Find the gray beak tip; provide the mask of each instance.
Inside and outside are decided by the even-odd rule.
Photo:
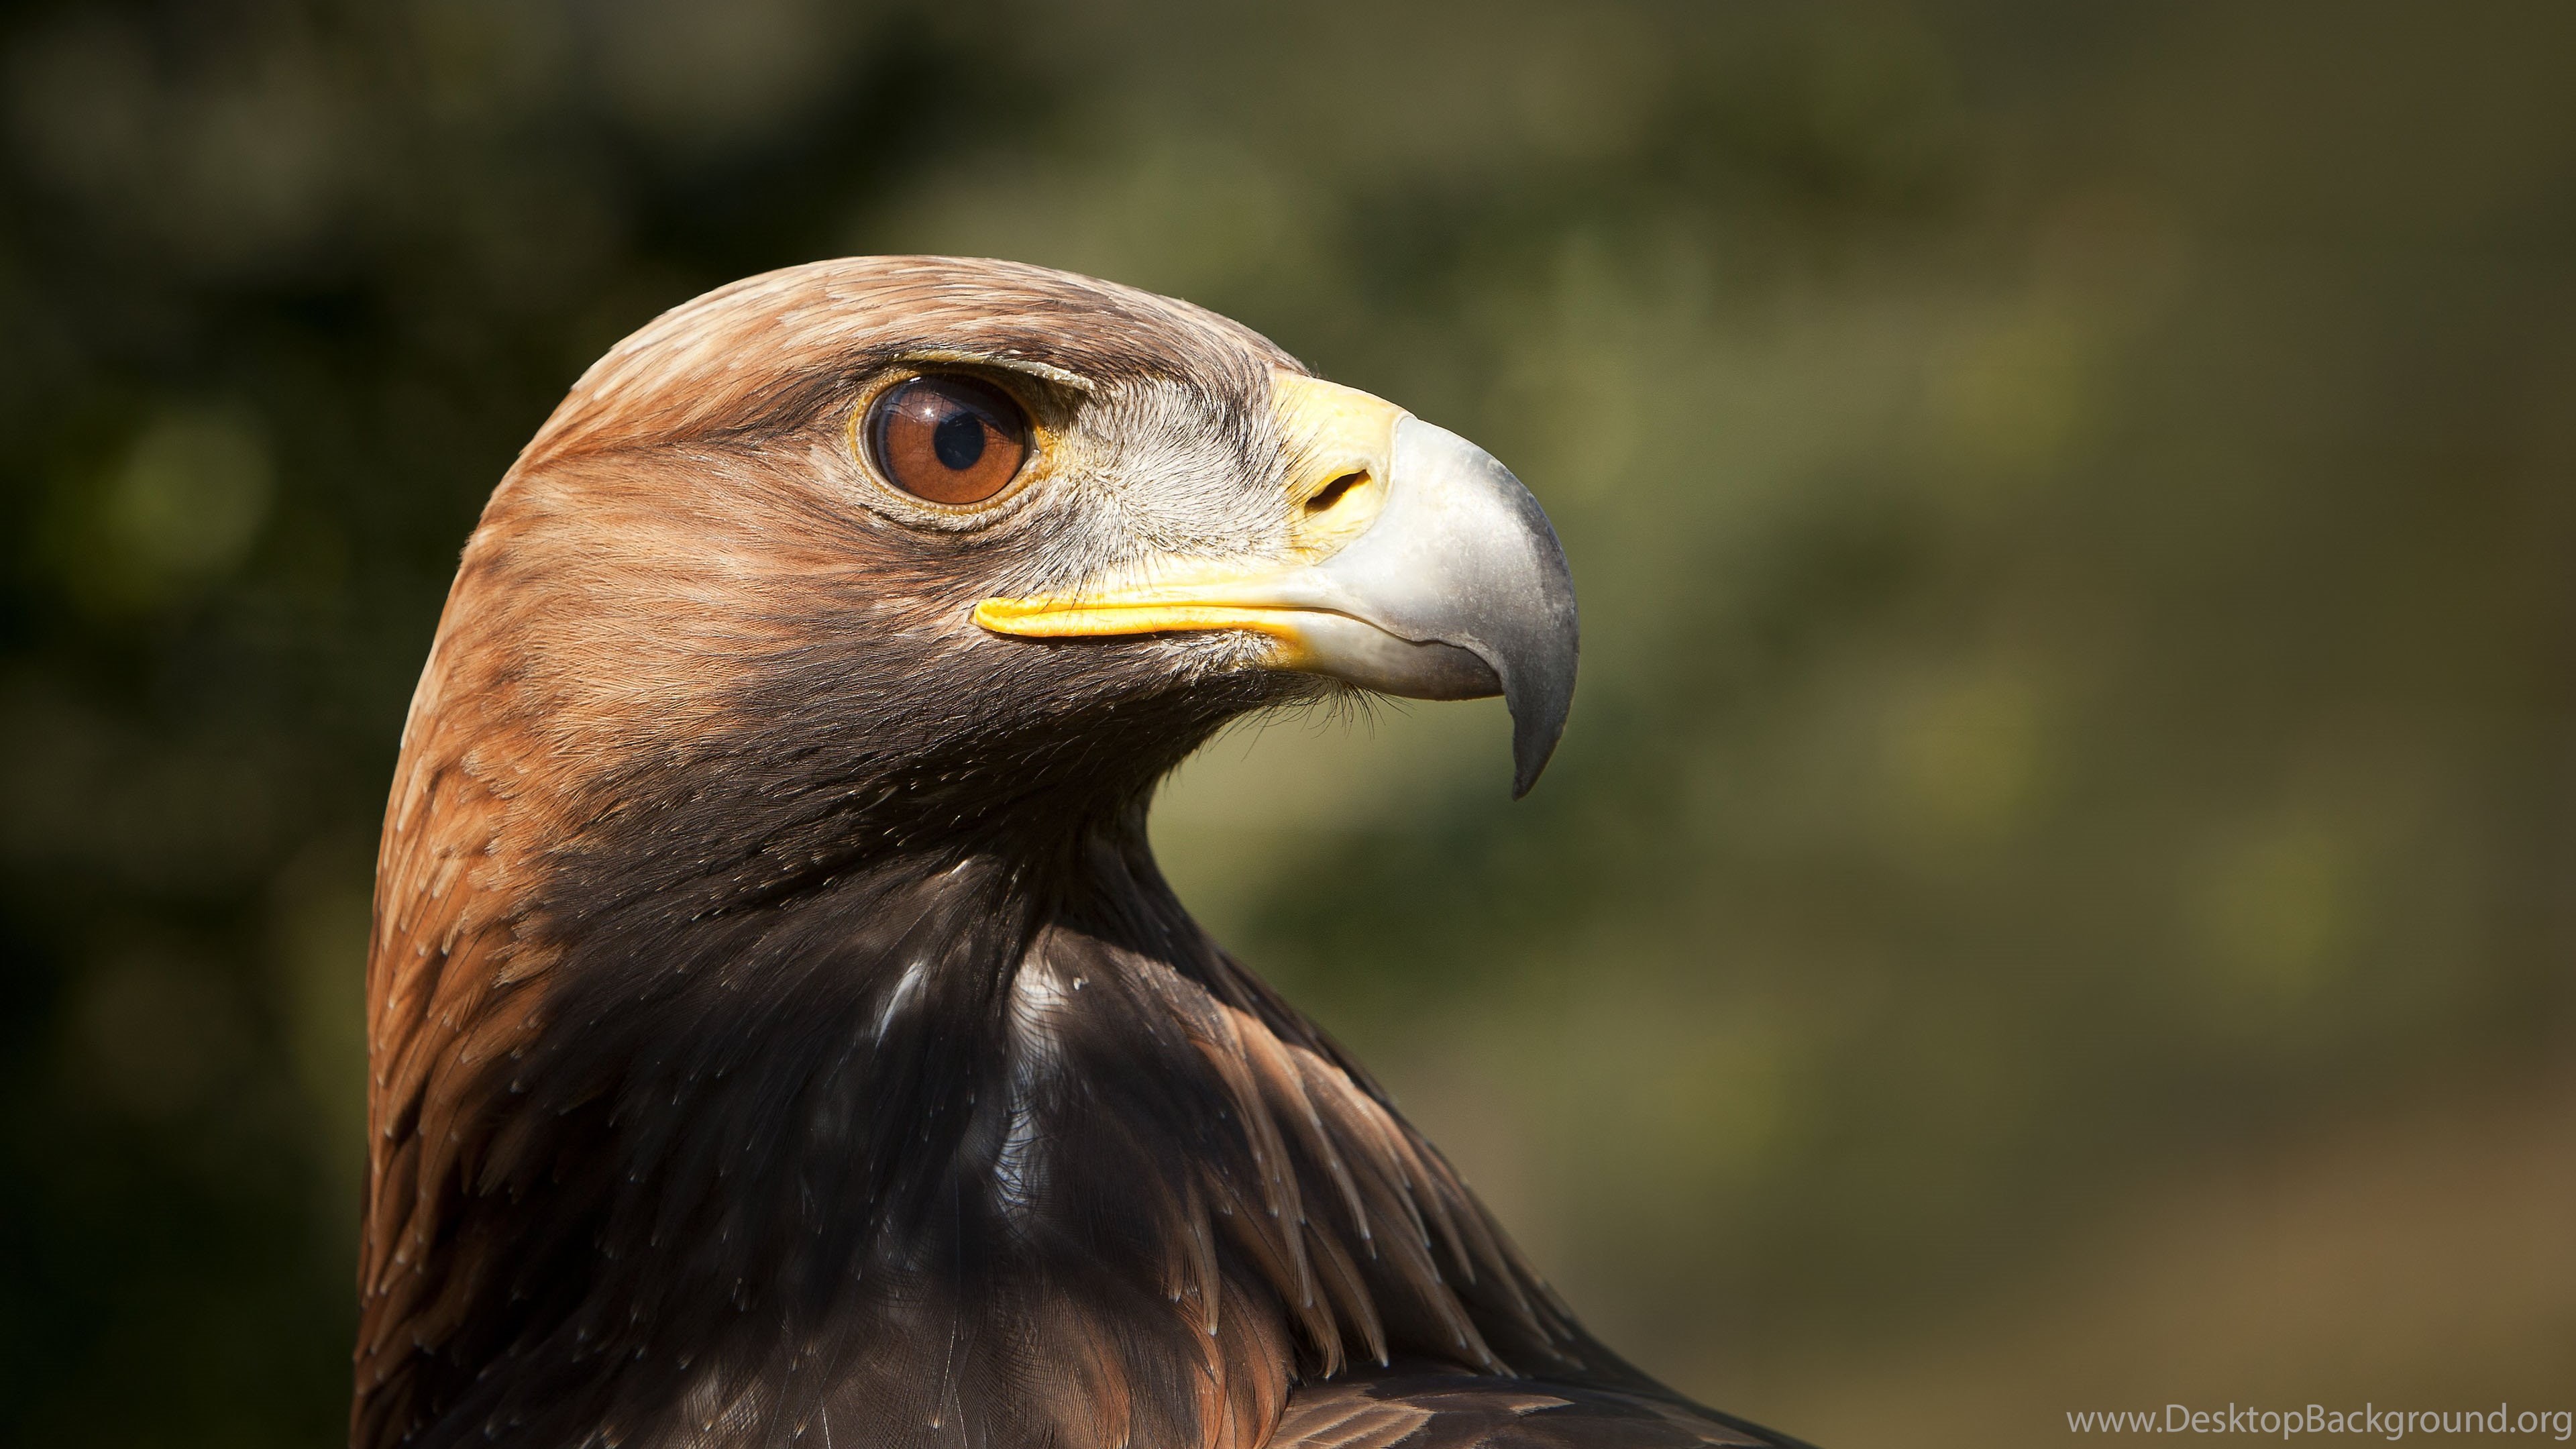
[[[1574,633],[1570,618],[1561,637],[1567,642],[1563,655],[1533,661],[1508,679],[1505,696],[1514,724],[1513,748],[1515,771],[1512,798],[1517,801],[1529,794],[1561,739],[1570,710],[1575,676]],[[1571,614],[1571,600],[1567,599],[1567,612]]]
[[[1517,802],[1531,791],[1553,752],[1562,728],[1542,733],[1535,729],[1524,727],[1516,720],[1514,741],[1515,775],[1511,798]]]
[[[1503,679],[1505,700],[1514,722],[1514,801],[1526,796],[1550,759],[1566,727],[1576,683],[1580,630],[1571,572],[1560,541],[1534,497],[1489,456],[1484,461],[1509,484],[1508,492],[1529,557],[1513,581],[1517,602],[1509,612],[1517,627],[1500,632],[1509,643],[1488,656]]]

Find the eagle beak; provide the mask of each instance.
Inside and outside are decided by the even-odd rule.
[[[1095,637],[1198,630],[1248,630],[1273,640],[1270,666],[1322,674],[1382,693],[1430,700],[1503,696],[1514,720],[1515,798],[1527,793],[1552,753],[1570,708],[1578,653],[1577,611],[1570,573],[1561,545],[1535,498],[1499,461],[1466,440],[1357,390],[1282,372],[1275,381],[1274,408],[1292,467],[1287,497],[1291,558],[1253,562],[1173,560],[1158,565],[1150,578],[1122,578],[1063,597],[985,599],[973,615],[989,631],[1027,637]]]

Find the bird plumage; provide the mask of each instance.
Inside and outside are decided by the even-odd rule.
[[[879,257],[790,269],[713,293],[652,323],[589,371],[501,483],[468,545],[407,725],[382,843],[368,986],[372,1079],[353,1442],[359,1445],[1329,1445],[1780,1444],[1677,1399],[1587,1336],[1453,1172],[1344,1052],[1205,936],[1157,872],[1143,826],[1155,783],[1227,721],[1343,689],[1237,630],[1153,633],[1113,641],[1006,639],[971,622],[980,599],[1057,594],[1180,559],[1290,559],[1299,450],[1271,403],[1276,380],[1303,370],[1257,335],[1193,307],[1102,283],[1003,263]],[[1041,461],[993,506],[951,510],[885,488],[854,441],[853,412],[890,371],[943,365],[1003,378],[1028,403]]]

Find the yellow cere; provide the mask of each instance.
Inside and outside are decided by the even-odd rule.
[[[1284,454],[1292,460],[1287,493],[1293,511],[1291,529],[1296,545],[1310,562],[1332,555],[1367,529],[1382,508],[1396,425],[1407,413],[1370,393],[1311,377],[1274,371],[1273,406]]]

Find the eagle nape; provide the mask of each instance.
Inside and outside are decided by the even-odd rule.
[[[1505,697],[1524,792],[1564,728],[1576,667],[1576,607],[1564,552],[1531,494],[1483,450],[1372,395],[1322,381],[1258,334],[1184,302],[997,260],[872,256],[795,267],[724,287],[652,321],[586,371],[498,485],[467,544],[405,725],[380,847],[368,967],[369,1151],[362,1219],[352,1449],[875,1447],[897,1449],[1679,1449],[1796,1444],[1676,1395],[1590,1335],[1451,1167],[1352,1058],[1197,924],[1156,867],[1145,819],[1159,782],[1231,721],[1350,687],[1425,698]]]

